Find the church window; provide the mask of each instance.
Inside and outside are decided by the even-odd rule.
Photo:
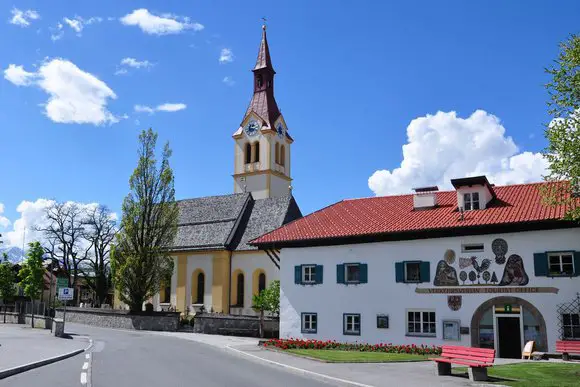
[[[205,280],[205,276],[203,272],[198,273],[197,286],[197,291],[196,304],[203,304],[204,302],[204,296]]]
[[[237,277],[237,290],[236,288],[237,301],[236,306],[241,307],[245,306],[244,305],[244,275],[243,273],[239,273]]]
[[[263,83],[263,79],[262,75],[258,75],[256,79],[256,83],[258,88],[262,87]]]
[[[255,142],[253,145],[253,162],[259,162],[260,160],[260,146],[259,142]]]
[[[278,143],[276,143],[275,146],[275,162],[276,164],[280,164],[280,160],[279,155],[280,147]]]
[[[270,88],[271,86],[271,82],[269,79],[267,82],[267,87]]]
[[[252,155],[252,147],[250,143],[246,143],[245,148],[245,163],[247,164],[251,163]]]
[[[164,289],[163,300],[162,298],[162,303],[170,303],[171,292],[171,288],[170,286],[166,286]]]
[[[279,164],[283,166],[285,165],[285,146],[283,145],[280,146],[280,151]]]
[[[265,273],[260,273],[258,279],[258,293],[261,293],[266,287],[266,277]]]

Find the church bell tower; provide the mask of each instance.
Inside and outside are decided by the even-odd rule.
[[[277,105],[274,95],[274,78],[276,73],[272,66],[266,33],[266,25],[262,25],[262,37],[256,63],[253,71],[253,96],[238,130],[233,135],[235,142],[234,193],[251,192],[255,199],[259,199],[284,196],[290,194],[292,181],[290,173],[291,147],[293,140],[289,134],[285,121]]]

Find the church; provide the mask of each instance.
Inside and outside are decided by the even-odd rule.
[[[276,73],[272,65],[266,33],[266,26],[262,26],[262,37],[256,62],[253,71],[253,96],[240,124],[232,136],[235,143],[234,162],[234,194],[195,198],[178,201],[179,212],[177,237],[171,249],[174,260],[174,270],[170,284],[165,284],[153,299],[154,310],[167,310],[171,308],[186,314],[202,309],[206,311],[242,315],[254,315],[251,297],[266,288],[270,282],[279,279],[280,253],[276,249],[262,250],[248,244],[249,241],[301,217],[301,212],[292,194],[291,179],[291,146],[293,142],[274,96],[274,78]]]

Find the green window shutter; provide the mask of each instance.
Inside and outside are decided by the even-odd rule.
[[[345,282],[345,269],[344,264],[338,264],[337,267],[337,283],[342,284],[346,283]]]
[[[315,274],[316,284],[322,284],[323,282],[323,265],[316,265]]]
[[[295,284],[301,284],[302,282],[302,269],[301,265],[296,265],[295,268]]]
[[[421,282],[430,282],[430,262],[421,262],[420,265],[420,278]]]
[[[535,276],[547,276],[548,274],[548,263],[547,254],[545,253],[534,253],[534,266]]]
[[[367,283],[368,281],[368,267],[366,263],[364,264],[359,264],[360,275],[359,280],[360,283]]]
[[[580,251],[575,251],[574,254],[574,275],[572,276],[580,276]]]
[[[402,282],[404,282],[404,262],[396,262],[395,265],[396,281],[397,283]]]

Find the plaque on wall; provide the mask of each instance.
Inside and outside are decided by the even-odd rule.
[[[460,339],[460,321],[458,320],[443,320],[443,340],[450,340],[459,341]]]
[[[387,329],[389,326],[389,320],[388,315],[380,314],[378,315],[377,316],[377,328],[382,329]]]
[[[469,335],[470,331],[470,328],[468,327],[460,327],[460,334],[463,335]]]

